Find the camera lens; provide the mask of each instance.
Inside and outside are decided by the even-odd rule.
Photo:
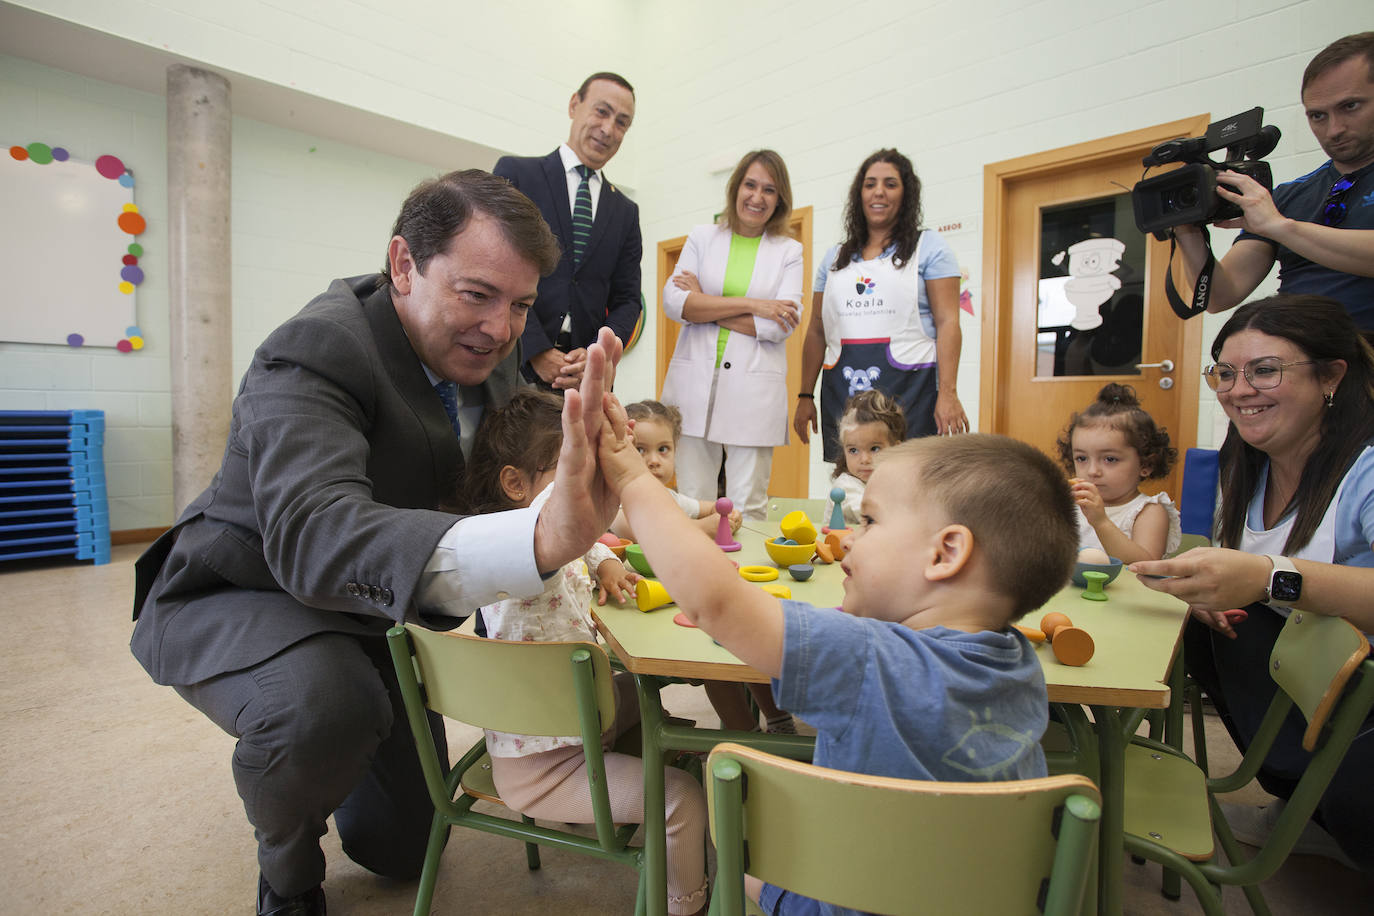
[[[1195,207],[1198,201],[1196,186],[1186,185],[1178,188],[1167,194],[1164,201],[1166,211],[1176,211],[1185,210]]]

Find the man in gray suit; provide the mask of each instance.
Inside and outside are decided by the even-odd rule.
[[[462,518],[441,511],[456,497],[465,452],[484,407],[504,405],[519,382],[519,338],[542,276],[554,269],[560,250],[536,207],[503,179],[474,171],[451,173],[415,188],[396,219],[383,273],[337,281],[262,343],[239,388],[222,466],[208,488],[138,562],[132,651],[157,683],[171,687],[237,740],[233,774],[259,844],[259,914],[324,914],[324,857],[318,841],[332,812],[347,855],[376,873],[401,879],[418,876],[432,813],[382,634],[401,620],[450,629],[483,603],[542,591],[542,577],[584,552],[608,526],[616,507],[594,465],[602,390],[608,390],[622,348],[608,329],[591,349],[581,389],[568,392],[564,414],[565,439],[553,495],[544,508]],[[443,720],[431,717],[433,741],[447,760]]]

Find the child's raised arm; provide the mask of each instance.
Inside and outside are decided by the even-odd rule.
[[[651,566],[685,615],[740,659],[770,677],[779,675],[783,651],[783,620],[781,604],[776,598],[740,578],[735,568],[710,538],[704,538],[694,522],[681,512],[666,489],[652,477],[629,436],[624,409],[612,395],[605,398],[606,427],[601,433],[598,452],[603,475],[609,487],[620,496],[623,511],[636,532]]]
[[[698,518],[688,520],[696,527],[714,538],[718,528],[718,516],[713,503],[706,501],[699,501]],[[638,540],[622,506],[608,530],[619,537]],[[739,509],[732,509],[729,517],[732,533],[737,531],[743,522]]]

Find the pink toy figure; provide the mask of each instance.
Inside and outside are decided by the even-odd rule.
[[[714,505],[720,518],[714,542],[725,552],[733,552],[741,550],[742,546],[734,539],[730,528],[729,515],[733,508],[733,502],[728,497],[720,497]]]
[[[844,517],[842,505],[845,497],[845,492],[842,487],[836,486],[829,492],[829,498],[834,504],[829,525],[823,528],[823,532],[848,530]]]

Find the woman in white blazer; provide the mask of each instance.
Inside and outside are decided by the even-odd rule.
[[[793,201],[784,160],[772,149],[748,152],[738,163],[727,186],[726,205],[718,224],[698,226],[690,232],[674,273],[664,287],[664,311],[669,318],[683,325],[665,378],[662,401],[677,406],[683,417],[683,432],[676,455],[678,491],[696,499],[715,499],[722,461],[725,469],[726,493],[745,518],[764,519],[773,448],[788,442],[785,341],[800,322],[803,285],[803,250],[799,242],[783,234]]]

